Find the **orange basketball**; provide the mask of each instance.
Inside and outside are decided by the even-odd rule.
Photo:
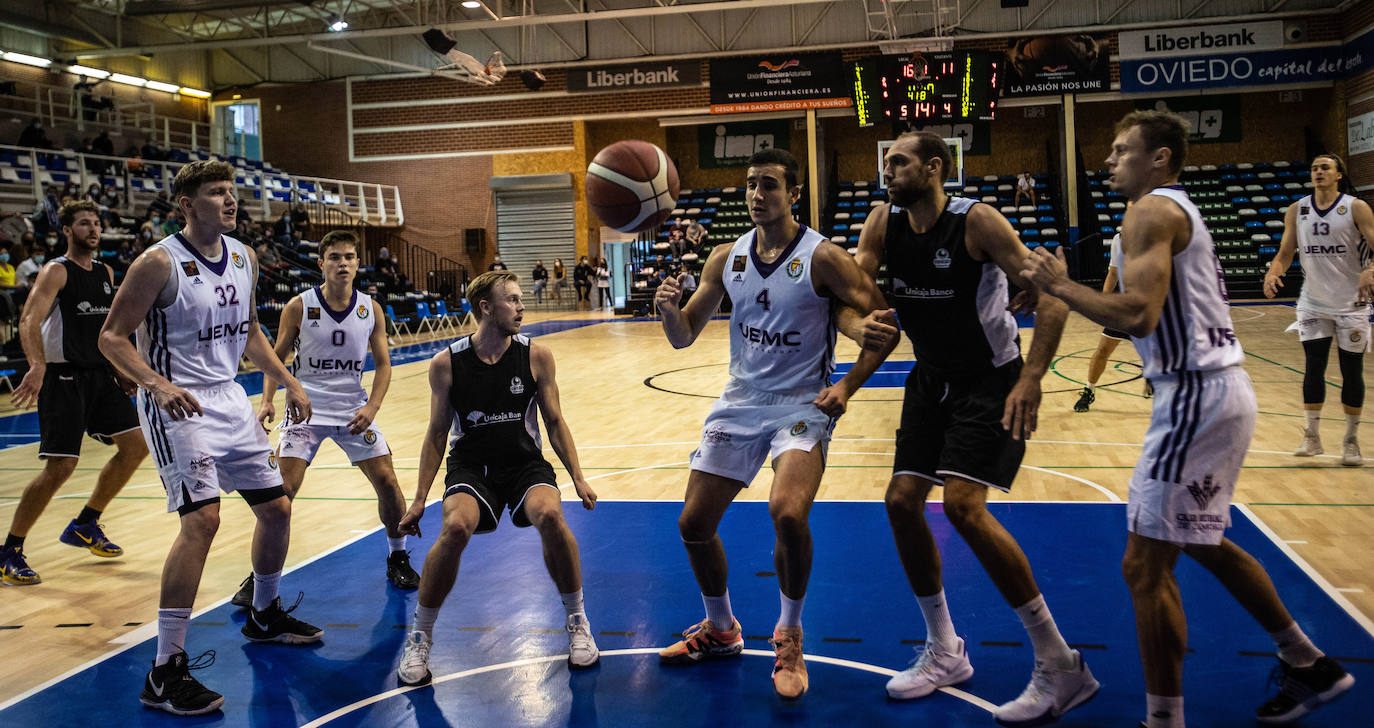
[[[604,225],[623,232],[638,232],[656,228],[668,218],[675,207],[680,188],[677,170],[662,149],[650,143],[638,140],[625,140],[610,145],[598,152],[589,166],[585,187],[587,203]]]

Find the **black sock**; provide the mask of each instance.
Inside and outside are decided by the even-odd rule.
[[[101,512],[85,506],[75,520],[76,525],[83,525],[94,522],[99,518]]]
[[[6,538],[4,546],[6,549],[18,547],[22,547],[25,539],[25,537],[19,537],[9,533]]]

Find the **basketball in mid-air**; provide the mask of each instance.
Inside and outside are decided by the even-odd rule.
[[[598,152],[589,166],[585,185],[587,203],[604,225],[623,232],[637,232],[656,228],[668,218],[675,207],[680,188],[677,170],[662,149],[648,142],[637,140],[625,140],[609,145]]]

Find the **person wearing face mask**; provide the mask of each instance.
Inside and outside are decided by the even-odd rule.
[[[279,242],[289,242],[292,238],[292,215],[289,209],[283,213],[274,224],[273,229],[273,238]]]
[[[580,309],[582,303],[586,302],[589,309],[590,307],[591,278],[593,274],[593,270],[588,261],[587,257],[584,255],[574,269],[574,282],[577,294],[578,306]]]
[[[16,286],[26,289],[31,287],[42,266],[46,259],[45,249],[35,244],[32,235],[25,235],[24,246],[30,252],[29,256],[16,267]]]
[[[11,263],[11,245],[4,244],[0,246],[0,289],[8,290],[16,287],[16,270]]]

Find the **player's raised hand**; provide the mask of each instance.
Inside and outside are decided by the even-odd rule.
[[[424,501],[420,500],[416,500],[410,506],[400,520],[397,527],[398,531],[404,535],[412,535],[418,537],[422,536],[419,523],[424,513],[425,507]]]
[[[166,381],[164,383],[156,385],[150,390],[157,406],[167,412],[174,421],[188,418],[193,415],[203,415],[203,411],[195,397],[186,390],[175,385],[170,382]]]
[[[1278,289],[1284,287],[1282,277],[1271,272],[1266,272],[1263,283],[1263,292],[1266,297],[1272,299],[1277,295]]]
[[[687,274],[683,273],[675,277],[671,276],[664,279],[657,288],[655,295],[656,306],[661,309],[667,307],[673,309],[677,309],[680,303]]]
[[[573,482],[575,491],[582,503],[585,510],[592,510],[595,506],[598,496],[585,479],[579,478],[575,478]]]

